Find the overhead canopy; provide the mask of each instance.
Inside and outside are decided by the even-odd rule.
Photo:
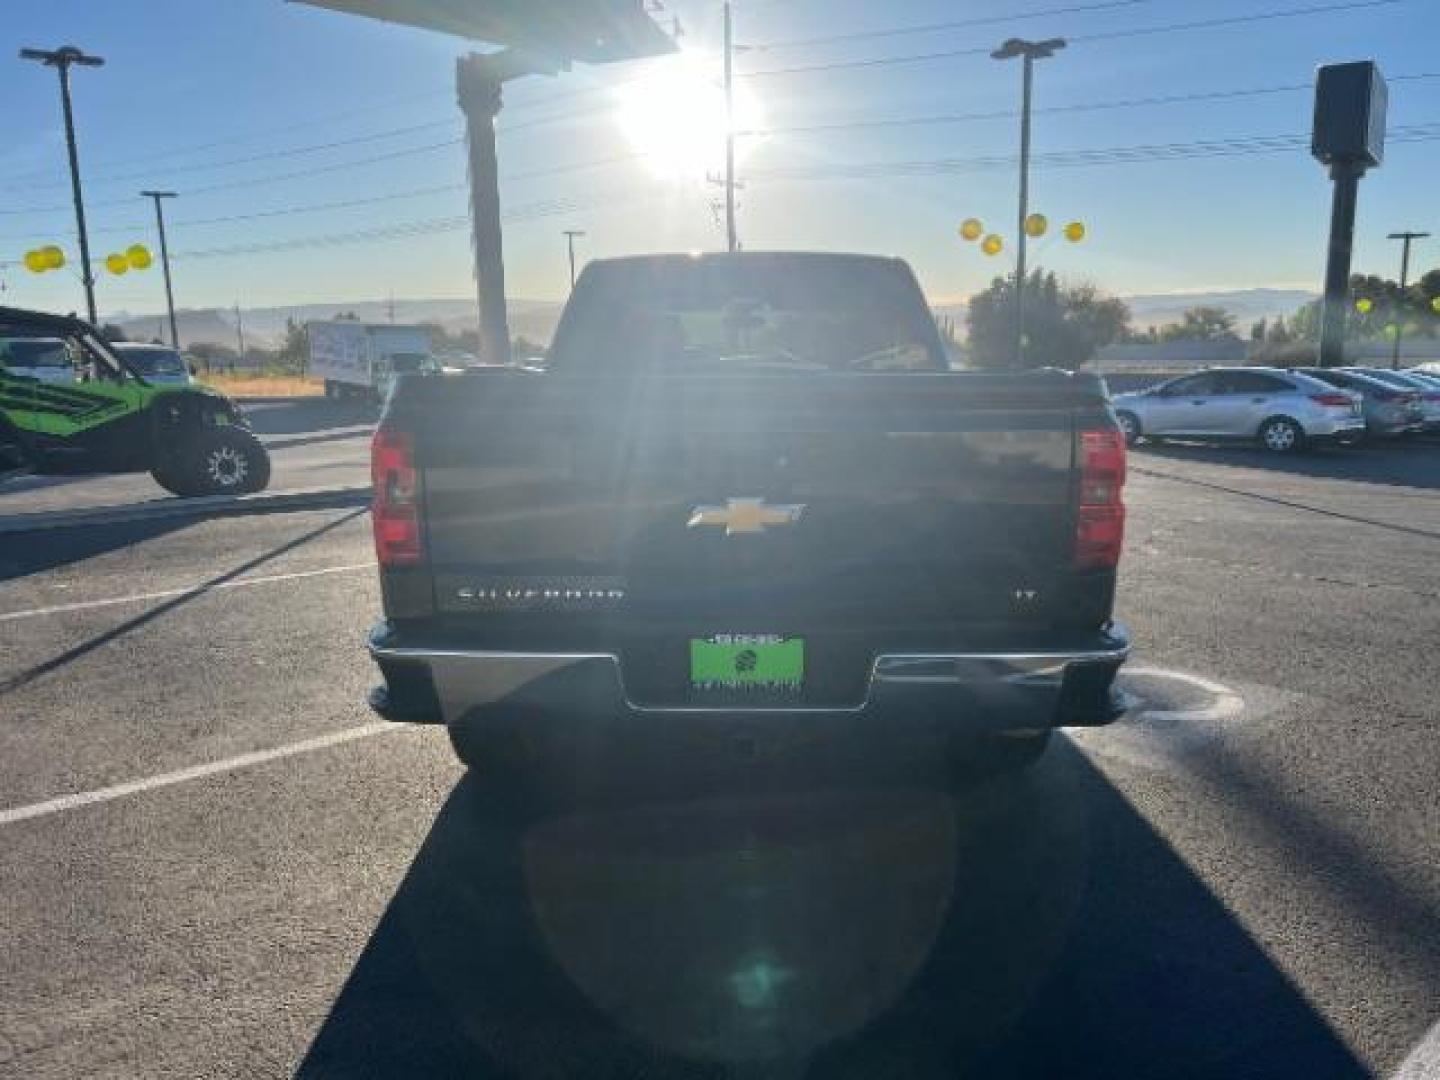
[[[549,56],[562,62],[604,63],[655,56],[674,51],[675,43],[645,11],[642,0],[291,0],[298,2]]]

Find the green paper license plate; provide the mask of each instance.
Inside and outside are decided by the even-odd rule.
[[[798,693],[802,687],[804,676],[804,639],[772,635],[718,634],[705,638],[691,638],[690,643],[691,684],[696,691],[767,691],[781,693]]]

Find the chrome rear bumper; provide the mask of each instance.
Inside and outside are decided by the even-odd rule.
[[[370,650],[388,684],[371,697],[374,708],[394,720],[452,723],[499,710],[519,710],[574,717],[802,714],[873,716],[923,713],[980,730],[1025,730],[1108,723],[1122,712],[1111,689],[1114,676],[1130,652],[1128,633],[1118,623],[1086,637],[1052,642],[1032,650],[883,654],[874,659],[863,700],[848,706],[781,705],[743,708],[734,705],[654,704],[634,700],[626,690],[621,660],[612,653],[539,653],[439,647],[430,643],[404,643],[382,623],[372,635]]]

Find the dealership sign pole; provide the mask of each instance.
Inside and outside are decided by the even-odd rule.
[[[1373,60],[1321,66],[1317,74],[1312,144],[1312,156],[1329,167],[1334,187],[1319,352],[1320,367],[1336,367],[1344,364],[1344,341],[1349,302],[1348,295],[1359,180],[1369,168],[1379,166],[1383,159],[1387,98],[1386,83]]]

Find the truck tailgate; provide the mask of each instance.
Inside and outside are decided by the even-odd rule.
[[[1078,614],[1072,589],[1075,430],[1087,415],[1103,420],[1105,405],[1093,379],[1079,382],[1061,373],[1016,377],[963,374],[736,376],[609,380],[496,373],[411,383],[392,408],[394,422],[413,433],[423,484],[424,528],[434,612],[481,619],[500,613],[602,615],[610,626],[691,622],[738,628],[874,629],[888,625],[1063,622]]]

